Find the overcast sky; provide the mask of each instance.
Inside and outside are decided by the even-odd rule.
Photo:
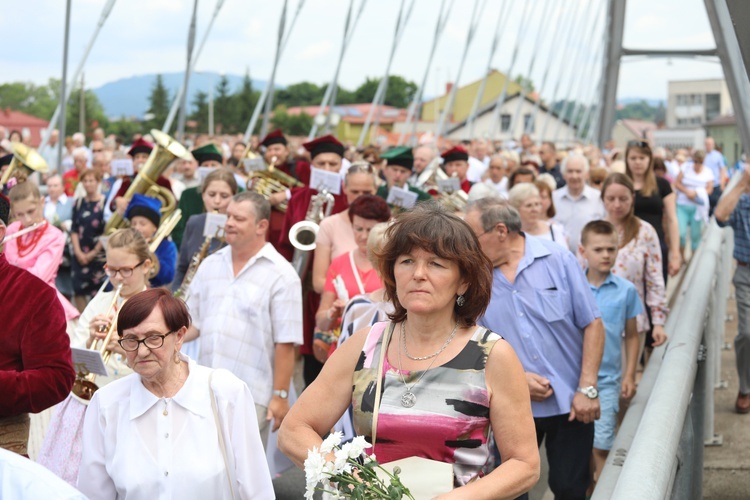
[[[85,67],[86,86],[95,86],[133,75],[184,70],[187,35],[193,0],[117,0]],[[61,74],[65,10],[65,0],[3,0],[3,27],[4,49],[0,54],[0,82],[23,81],[42,83]],[[225,0],[196,69],[241,74],[248,68],[255,79],[268,79],[272,66],[282,0]],[[562,62],[596,81],[598,70],[589,64],[601,43],[603,21],[599,20],[592,45],[584,45],[589,28],[579,27],[570,44],[565,44],[570,27],[566,25],[553,45],[554,30],[577,4],[582,4],[584,27],[606,0],[530,0],[539,4],[519,52],[513,75],[527,72],[533,52],[537,54],[532,77],[539,89],[546,66],[553,68],[543,95],[549,100]],[[306,80],[322,84],[331,79],[340,47],[348,0],[306,0],[279,66],[276,82],[284,85]],[[628,0],[624,46],[634,48],[709,48],[715,46],[702,0]],[[343,62],[340,85],[353,89],[368,76],[379,77],[384,73],[401,0],[369,0]],[[713,61],[657,60],[623,62],[617,97],[666,98],[668,80],[721,78],[721,66]],[[478,0],[486,3],[461,78],[461,84],[482,78],[501,6],[510,1],[510,18],[491,66],[508,71],[524,3],[520,0]],[[411,18],[392,65],[391,72],[421,83],[433,36],[440,0],[416,0]],[[456,78],[475,0],[456,0],[434,61],[424,94],[433,96],[444,89],[445,82]],[[69,72],[73,73],[96,26],[105,0],[72,0]],[[201,39],[214,10],[217,0],[199,0],[197,41]],[[541,24],[544,35],[537,51],[532,50]],[[300,0],[289,0],[289,19]],[[541,10],[554,6],[542,21]],[[581,93],[593,84],[581,83]],[[551,55],[557,54],[557,61],[550,63]],[[569,86],[563,82],[561,93]]]

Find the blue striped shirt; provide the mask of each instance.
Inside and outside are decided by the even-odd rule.
[[[731,214],[726,224],[734,229],[734,240],[735,244],[733,254],[735,259],[744,263],[750,263],[750,194],[744,192],[741,196],[735,208]]]

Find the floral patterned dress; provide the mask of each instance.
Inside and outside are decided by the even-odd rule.
[[[662,272],[662,254],[659,240],[656,230],[647,222],[640,220],[640,226],[637,236],[619,250],[612,273],[628,280],[636,286],[643,308],[643,312],[637,316],[637,327],[639,332],[647,332],[650,328],[646,307],[650,308],[653,325],[664,325],[668,311],[666,297],[664,280]],[[620,238],[624,237],[621,232]]]
[[[71,232],[78,235],[80,248],[84,252],[89,252],[95,247],[104,230],[103,209],[103,200],[97,201],[88,201],[84,198],[78,200],[75,205],[73,211]],[[96,293],[103,282],[105,274],[103,268],[105,261],[104,251],[83,267],[73,255],[72,260],[72,275],[74,294],[79,295],[85,295],[92,296]]]

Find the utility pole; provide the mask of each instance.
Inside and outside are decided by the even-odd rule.
[[[66,116],[67,96],[66,89],[68,52],[69,42],[70,15],[71,9],[71,0],[67,0],[66,5],[66,9],[65,26],[63,48],[63,62],[59,109],[63,110],[59,115],[60,124],[59,125],[59,137],[57,146],[57,170],[62,166],[62,153],[66,135]],[[52,128],[51,127],[45,137],[49,138]],[[51,122],[50,127],[53,126]]]
[[[186,90],[182,93],[181,98],[178,122],[177,139],[181,143],[184,138],[184,133],[186,116],[187,96],[187,89],[190,77],[191,62],[195,37],[198,0],[194,0],[193,11],[188,37],[187,58],[186,70],[185,72],[183,86]]]

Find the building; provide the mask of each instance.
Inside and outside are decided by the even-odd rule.
[[[371,103],[361,104],[341,105],[333,106],[331,122],[333,128],[332,133],[341,141],[345,143],[357,143],[372,105]],[[370,137],[365,139],[364,144],[369,144],[393,131],[395,122],[405,122],[407,110],[383,104],[373,115],[370,126]],[[294,106],[285,110],[287,114],[294,116],[304,113],[314,117],[318,114],[321,106]],[[378,130],[374,130],[377,115],[379,113]]]
[[[622,119],[616,121],[612,134],[612,138],[618,148],[624,151],[629,141],[634,140],[644,140],[653,146],[654,142],[654,131],[658,130],[655,123],[642,120],[632,119]]]
[[[448,121],[454,123],[463,121],[468,118],[481,85],[482,79],[479,79],[457,89],[454,101],[453,109]],[[492,69],[488,75],[484,93],[478,108],[482,109],[498,100],[506,81],[506,76],[499,71]],[[445,107],[453,84],[449,82],[446,86],[445,94],[436,98],[423,102],[421,109],[421,121],[430,122],[437,122]],[[511,80],[508,84],[506,95],[520,94],[521,86],[517,83]]]
[[[29,145],[36,148],[41,144],[43,130],[48,127],[49,122],[31,115],[6,108],[0,110],[0,127],[4,127],[8,132],[17,131],[21,133],[24,138],[30,135]]]
[[[500,109],[500,116],[499,131],[495,130],[497,104],[493,101],[479,109],[475,120],[473,134],[470,130],[470,125],[467,118],[457,122],[450,123],[446,129],[446,135],[449,139],[458,140],[477,138],[484,138],[503,141],[520,138],[528,129],[530,136],[537,140],[553,140],[562,145],[575,141],[577,130],[567,121],[560,120],[556,114],[541,104],[536,109],[536,101],[527,96],[521,97],[520,92],[506,98]],[[517,110],[519,119],[514,124],[512,122]]]
[[[730,114],[732,110],[732,105],[726,82],[721,79],[706,80],[672,81],[668,82],[668,95],[666,121],[666,128],[672,128],[693,129],[702,127],[708,122],[720,116]]]
[[[734,165],[740,158],[743,152],[742,144],[734,115],[726,115],[717,117],[705,124],[707,134],[714,139],[716,147],[722,151],[729,165]]]

